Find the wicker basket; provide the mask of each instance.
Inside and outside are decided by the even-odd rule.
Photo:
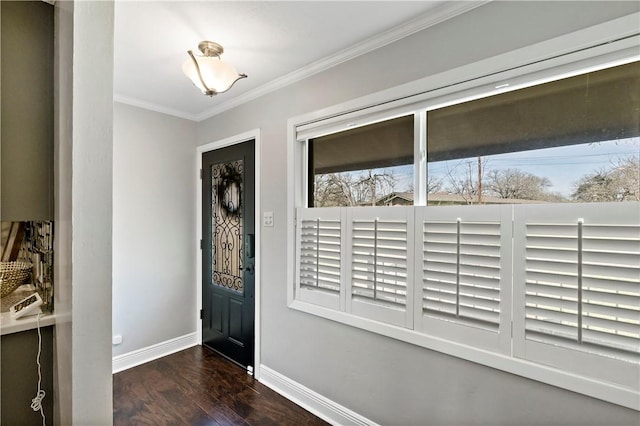
[[[27,262],[0,262],[0,297],[4,297],[11,293],[27,281],[30,277],[32,269],[32,264]]]

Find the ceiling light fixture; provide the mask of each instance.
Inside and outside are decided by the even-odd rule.
[[[203,55],[196,57],[191,50],[187,51],[190,57],[183,65],[182,69],[185,75],[190,78],[194,85],[200,89],[205,95],[212,96],[225,92],[231,88],[238,79],[246,78],[247,74],[239,74],[232,65],[220,59],[220,56],[224,50],[220,44],[209,41],[202,41],[198,46]]]

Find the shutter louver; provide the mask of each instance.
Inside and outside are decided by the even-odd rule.
[[[341,245],[343,240],[341,218],[339,209],[330,209],[314,210],[307,209],[299,211],[298,228],[298,250],[297,263],[298,280],[297,285],[298,299],[320,305],[338,309],[340,305],[340,298],[342,287],[342,255]]]
[[[458,260],[458,222],[427,222],[423,224],[424,244],[423,312],[435,312],[453,317],[457,317]]]
[[[407,283],[407,239],[406,223],[401,221],[354,220],[352,231],[352,294],[354,299],[363,299],[392,307],[401,307],[403,310],[406,305]]]
[[[623,358],[628,357],[623,352],[636,355],[640,354],[640,225],[598,225],[584,224],[582,235],[582,342],[618,350]]]
[[[578,260],[578,224],[542,224],[528,223],[526,227],[526,250],[525,273],[526,337],[533,340],[548,338],[552,340],[559,339],[577,340],[578,310],[577,312],[578,292],[577,264]]]
[[[415,328],[422,333],[495,352],[511,354],[511,311],[512,249],[513,245],[511,224],[513,210],[511,206],[449,206],[420,208],[415,215],[419,241],[415,248],[419,263],[416,268],[421,277],[416,284],[416,314],[420,319]]]
[[[640,353],[640,225],[585,223],[577,220],[570,224],[550,224],[526,223],[526,246],[525,339],[570,348],[628,361],[638,362]]]
[[[318,219],[314,220],[301,220],[300,287],[314,288],[324,291],[339,293],[340,289],[340,262],[341,226],[339,221],[333,221]]]
[[[405,327],[411,327],[413,323],[413,296],[408,287],[412,281],[413,221],[413,207],[378,208],[369,207],[365,208],[350,208],[348,218],[348,232],[350,247],[348,260],[349,268],[349,283],[347,308],[349,312],[372,319]]]
[[[500,323],[500,247],[501,235],[500,222],[424,221],[423,226],[423,314],[453,321],[462,321],[486,329],[497,331]]]

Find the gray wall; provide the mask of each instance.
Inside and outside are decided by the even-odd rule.
[[[196,310],[195,275],[196,269],[195,232],[196,126],[194,122],[118,103],[114,103],[113,225],[113,335],[123,335],[123,344],[113,347],[113,356],[129,352],[195,332]]]
[[[292,310],[286,307],[286,220],[287,180],[287,119],[528,45],[637,11],[638,2],[493,2],[454,19],[421,32],[200,123],[198,129],[198,146],[261,127],[262,147],[261,197],[263,211],[274,211],[276,226],[262,230],[262,343],[262,363],[325,396],[381,424],[505,424],[568,424],[583,425],[638,424],[640,418],[637,412],[577,394]]]

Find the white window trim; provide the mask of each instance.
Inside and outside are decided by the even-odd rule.
[[[640,399],[637,391],[524,360],[426,335],[415,331],[355,316],[294,299],[296,207],[305,206],[304,190],[306,174],[302,174],[304,167],[302,144],[298,143],[297,128],[306,127],[306,137],[317,136],[350,126],[359,126],[403,114],[420,112],[541,83],[552,80],[638,60],[640,41],[637,24],[640,12],[494,57],[341,104],[288,119],[288,207],[289,221],[287,241],[287,302],[291,308],[467,360],[573,391],[640,411]],[[508,82],[508,88],[501,87]]]

